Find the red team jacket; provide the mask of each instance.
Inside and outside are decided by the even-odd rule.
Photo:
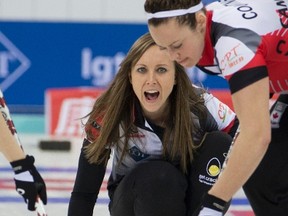
[[[269,76],[271,93],[287,91],[288,85],[288,0],[227,0],[213,3],[207,6],[207,17],[208,23],[206,33],[205,49],[201,59],[197,66],[203,71],[208,73],[222,76],[228,80],[232,94],[237,91],[265,77]]]

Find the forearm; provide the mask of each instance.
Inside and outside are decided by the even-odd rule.
[[[96,194],[88,193],[72,192],[69,204],[68,212],[68,216],[80,216],[84,215],[88,216],[93,215],[93,211],[97,197],[97,195]]]
[[[83,147],[80,154],[78,165],[78,168],[74,185],[69,204],[69,209],[68,214],[69,216],[92,215],[95,203],[105,174],[106,168],[106,164],[100,164],[98,165],[94,164],[90,164],[85,156]],[[85,140],[83,145],[85,146],[89,144],[87,140]]]
[[[4,145],[6,144],[8,146],[5,146],[1,149],[1,151],[7,160],[10,162],[18,160],[24,159],[26,155],[25,154],[18,144],[6,142],[5,141]]]
[[[19,145],[16,139],[12,134],[7,125],[2,115],[0,115],[0,132],[1,130],[0,137],[0,150],[4,155],[5,157],[9,162],[17,160],[24,159],[25,158],[25,154]]]
[[[208,193],[227,201],[230,200],[235,193],[239,190],[252,174],[257,167],[261,161],[268,147],[268,140],[260,136],[256,136],[250,133],[252,135],[247,135],[241,132],[234,145],[228,160],[227,167],[223,171],[219,178],[215,184]]]

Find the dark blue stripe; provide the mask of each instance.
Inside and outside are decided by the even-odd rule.
[[[15,203],[24,202],[23,199],[24,198],[19,197],[1,196],[0,197],[0,202],[4,202]],[[60,204],[63,203],[69,203],[70,198],[63,198],[52,197],[48,198],[48,203]],[[238,206],[246,205],[251,206],[246,198],[236,198],[232,200],[231,205]],[[97,204],[107,204],[109,203],[109,199],[107,198],[100,198],[97,200]]]
[[[24,202],[23,198],[19,197],[2,196],[0,196],[0,203],[20,203]],[[69,203],[70,198],[61,198],[51,197],[53,198],[48,198],[48,203],[60,204],[63,203]],[[109,203],[109,199],[107,198],[100,198],[97,200],[97,204],[107,204]]]
[[[248,202],[247,198],[234,198],[233,200],[232,198],[231,205],[250,205],[249,200]]]
[[[37,167],[37,170],[42,173],[43,172],[68,172],[75,173],[77,172],[77,168],[73,167],[64,168],[50,167]],[[10,167],[0,167],[0,172],[11,172],[12,170],[12,168]],[[107,167],[106,172],[110,172],[111,170],[112,169],[108,168]]]
[[[74,167],[72,168],[73,167],[69,168],[57,168],[51,167],[45,168],[47,167],[43,168],[45,167],[37,167],[37,170],[40,172],[71,172],[75,173],[77,170],[78,169]],[[12,168],[10,167],[0,167],[0,171],[3,172],[11,172],[12,170]]]

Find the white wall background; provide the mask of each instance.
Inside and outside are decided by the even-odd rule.
[[[0,21],[47,21],[88,22],[126,22],[141,23],[146,22],[146,19],[144,9],[144,0],[0,0]]]

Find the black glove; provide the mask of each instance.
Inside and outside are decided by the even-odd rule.
[[[45,183],[34,165],[34,161],[35,161],[34,157],[32,156],[27,155],[25,159],[14,161],[10,163],[15,173],[14,178],[16,186],[16,191],[22,196],[23,196],[25,203],[28,203],[28,209],[32,211],[36,210],[35,209],[35,203],[38,195],[45,205],[46,203],[47,205],[47,200],[46,187]]]
[[[197,216],[199,215],[203,216],[205,215],[209,216],[216,215],[224,215],[224,213],[228,210],[230,201],[229,203],[219,198],[209,194],[206,194],[203,198],[202,203],[198,209],[193,213],[193,216]]]

